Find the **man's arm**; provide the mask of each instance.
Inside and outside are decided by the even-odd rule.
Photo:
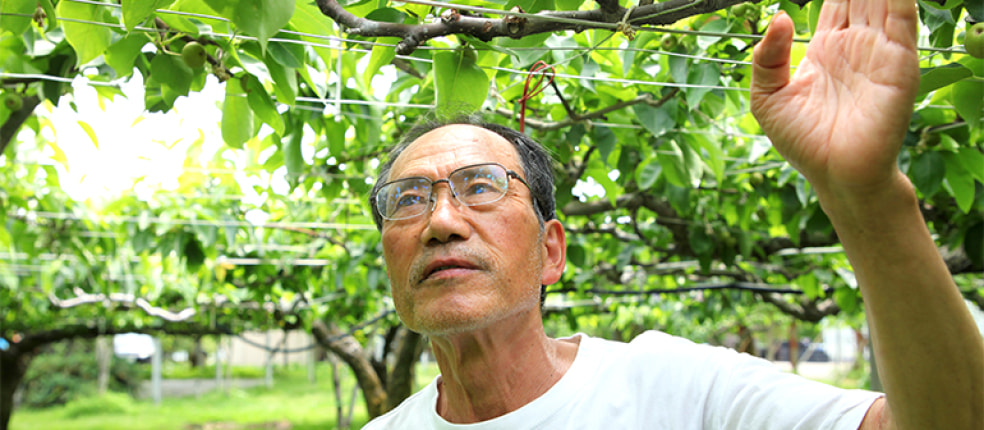
[[[863,296],[887,401],[875,402],[861,428],[944,429],[984,429],[984,343],[922,219],[913,186],[895,164],[910,117],[919,76],[916,46],[917,11],[913,0],[826,0],[805,60],[790,80],[789,51],[794,28],[788,16],[778,15],[754,53],[752,110],[779,152],[810,181],[834,226],[855,271]]]

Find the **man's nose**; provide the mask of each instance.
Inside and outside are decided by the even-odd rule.
[[[450,187],[435,187],[431,195],[430,212],[423,215],[427,218],[427,225],[421,237],[424,243],[438,242],[443,243],[458,239],[466,239],[470,233],[470,228],[463,218],[461,211],[462,205],[453,197],[453,193]]]

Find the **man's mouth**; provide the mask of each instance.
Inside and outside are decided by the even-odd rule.
[[[435,261],[428,265],[423,272],[420,282],[426,281],[426,280],[465,274],[467,271],[471,271],[478,268],[474,265],[468,262],[452,261]]]

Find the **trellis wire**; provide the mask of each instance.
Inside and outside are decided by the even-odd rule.
[[[579,25],[604,26],[608,29],[614,29],[618,24],[606,24],[593,21],[581,20],[556,17],[547,17],[540,15],[493,9],[422,0],[411,0],[405,2],[462,10],[473,10],[485,13],[555,21]],[[687,35],[736,38],[755,40],[761,39],[762,35],[722,32],[713,32],[675,29],[666,27],[645,27],[631,26],[634,30],[639,31],[662,32]],[[287,30],[282,30],[283,33],[318,39],[344,41],[370,45],[397,46],[388,44],[381,44],[377,42],[359,41],[337,37]],[[228,19],[218,16],[163,9],[156,9],[156,13],[179,15],[229,22]],[[56,19],[71,22],[96,25],[120,29],[124,25],[93,21],[60,17]],[[916,48],[921,51],[947,53],[967,53],[961,49],[922,46]],[[316,44],[311,42],[288,39],[271,38],[270,40],[287,43],[296,43],[312,46],[334,49],[339,49],[333,46]],[[65,0],[80,3],[117,8],[121,7],[120,5],[89,0]],[[209,34],[230,38],[240,38],[248,40],[257,40],[250,36],[205,32]],[[422,46],[417,49],[430,50],[453,50],[453,47],[444,47]],[[0,15],[25,17],[32,18],[32,14],[8,13],[0,13]],[[160,32],[163,30],[137,26],[135,30],[150,32]],[[794,38],[794,42],[801,43],[809,43],[809,39]],[[509,48],[514,50],[525,48]]]
[[[315,230],[376,230],[375,224],[324,223],[320,222],[272,222],[257,224],[244,221],[220,221],[189,219],[168,219],[157,217],[149,217],[99,216],[83,217],[75,214],[64,212],[27,211],[14,215],[47,219],[115,223],[135,223],[148,222],[158,225],[233,227],[268,228],[303,228]]]

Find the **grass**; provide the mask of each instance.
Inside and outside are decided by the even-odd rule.
[[[245,389],[216,390],[196,397],[165,398],[159,406],[148,400],[134,400],[128,396],[111,393],[102,397],[80,399],[63,406],[38,410],[18,409],[12,414],[10,430],[120,430],[129,429],[152,430],[190,430],[203,428],[203,423],[235,423],[253,428],[275,428],[256,426],[261,424],[288,421],[294,430],[337,428],[336,405],[329,366],[325,364],[317,367],[316,384],[309,383],[305,367],[295,367],[280,371],[272,388],[260,387]],[[351,428],[361,428],[368,420],[360,392],[357,399]],[[341,364],[338,369],[343,369],[342,391],[345,411],[347,410],[354,380]],[[435,364],[419,368],[417,380],[419,388],[428,383],[438,373]]]

